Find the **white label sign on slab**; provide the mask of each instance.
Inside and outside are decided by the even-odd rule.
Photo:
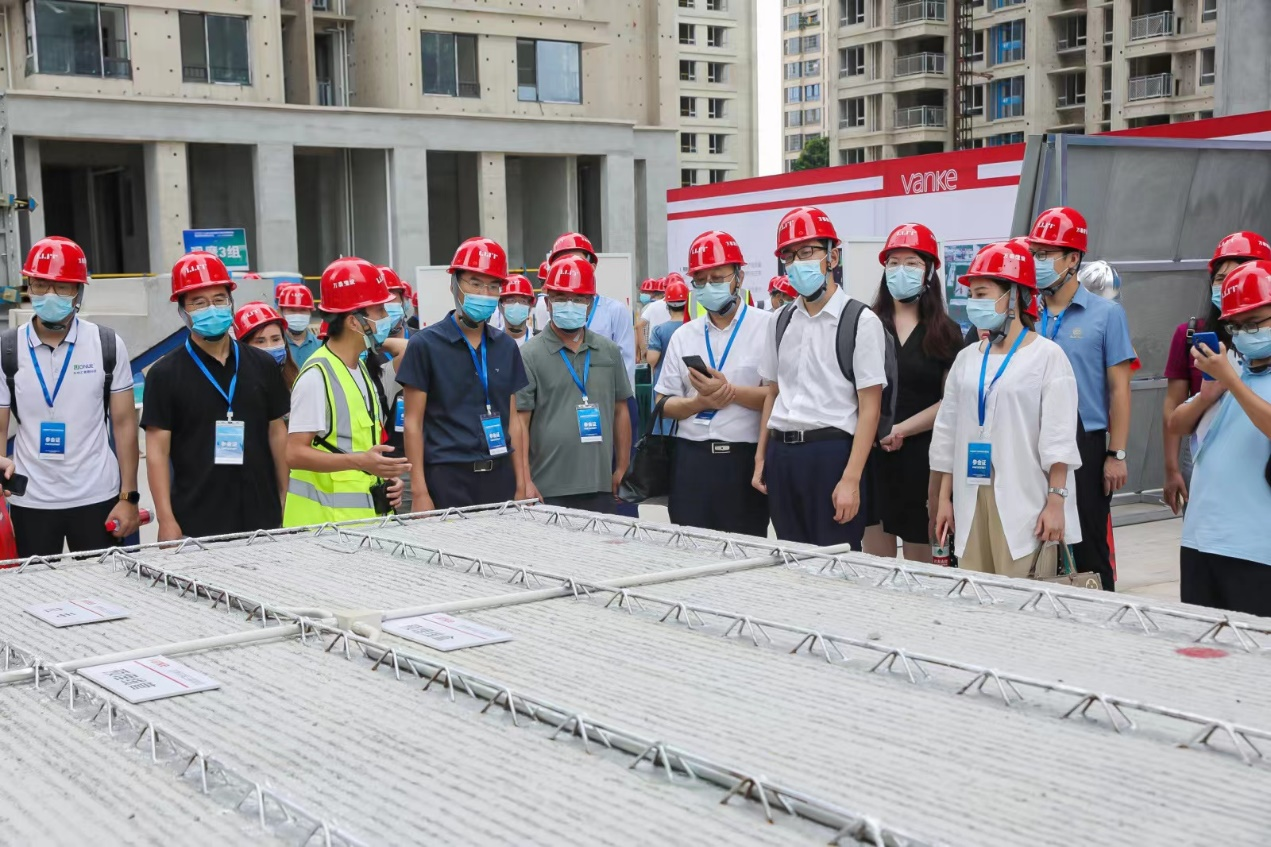
[[[57,628],[80,624],[113,620],[125,618],[130,614],[128,610],[94,598],[55,602],[27,607],[25,611]]]
[[[219,682],[182,664],[160,655],[141,659],[107,664],[78,669],[78,673],[132,703],[139,703],[220,688]]]
[[[506,642],[512,640],[511,634],[442,613],[435,613],[426,615],[390,620],[383,622],[384,631],[444,652],[471,647]]]

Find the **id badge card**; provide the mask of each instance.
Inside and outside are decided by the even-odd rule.
[[[64,461],[66,457],[65,453],[66,445],[66,424],[61,422],[43,421],[40,425],[39,459],[46,461]]]
[[[716,409],[708,409],[698,413],[694,416],[697,421],[709,422],[715,417],[718,412]]]
[[[577,408],[577,414],[580,439],[582,443],[598,443],[603,441],[600,412],[598,407],[592,404],[580,404]]]
[[[982,486],[991,484],[992,462],[992,456],[991,443],[985,442],[973,442],[968,444],[967,465],[967,482],[972,485]]]
[[[508,449],[501,419],[497,414],[487,414],[480,417],[490,456],[501,456],[507,454]]]
[[[396,432],[404,432],[404,397],[400,397],[396,400],[394,415],[394,427]]]
[[[245,430],[244,423],[240,421],[222,421],[215,422],[214,465],[244,465],[244,452]]]

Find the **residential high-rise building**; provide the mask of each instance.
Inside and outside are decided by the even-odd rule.
[[[783,125],[783,152],[785,171],[789,169],[807,141],[827,134],[829,119],[825,106],[831,99],[831,90],[827,90],[826,81],[831,79],[826,68],[827,40],[834,31],[826,21],[827,4],[822,0],[807,2],[783,0],[781,38]]]
[[[831,164],[845,164],[930,152],[1013,143],[1043,132],[1091,133],[1197,119],[1214,114],[1215,52],[1219,0],[826,0],[806,3],[784,0],[786,113],[785,166],[789,169],[808,136],[823,132],[829,136]],[[829,119],[808,130],[807,80],[796,86],[794,58],[802,69],[819,62],[830,69]]]
[[[687,186],[755,176],[757,155],[756,98],[756,41],[754,0],[676,0],[678,57],[680,186]]]

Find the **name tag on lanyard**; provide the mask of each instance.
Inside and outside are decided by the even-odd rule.
[[[717,366],[710,340],[710,330],[711,326],[709,318],[703,328],[704,339],[707,355],[712,369],[722,372],[735,339],[748,311],[748,307],[744,305],[740,306],[741,311],[737,317],[725,348]],[[714,409],[706,409],[695,415],[693,419],[706,423],[710,423],[720,410]]]
[[[214,464],[219,465],[244,465],[245,426],[242,421],[222,420],[215,423]]]
[[[967,463],[967,480],[969,484],[982,486],[991,484],[992,466],[992,445],[988,442],[973,442],[968,444]]]
[[[394,421],[394,427],[396,432],[404,432],[404,397],[398,397],[395,404]]]
[[[490,456],[501,456],[507,454],[508,449],[501,419],[497,414],[491,413],[481,416],[480,420]]]
[[[985,346],[979,378],[977,398],[977,410],[979,426],[978,435],[981,440],[970,442],[967,449],[966,479],[968,484],[978,486],[990,485],[992,480],[992,446],[987,419],[987,402],[992,390],[1005,371],[1028,331],[1024,329],[1018,336],[1003,360],[992,381],[986,386],[987,365],[991,346]]]
[[[508,454],[508,447],[502,422],[500,416],[494,413],[490,401],[486,337],[483,332],[479,351],[468,342],[465,335],[463,339],[472,359],[475,370],[483,391],[486,413],[479,418],[489,453],[493,457]],[[450,317],[463,335],[457,320],[452,312]]]
[[[51,421],[40,421],[38,456],[42,461],[64,461],[66,457],[66,442],[67,428],[65,422]],[[75,347],[74,342],[68,342],[66,355],[51,395],[35,353],[35,348],[31,344],[31,329],[28,325],[28,348],[34,372],[41,388],[49,413],[53,413],[55,400],[59,394],[73,355]]]
[[[64,461],[66,456],[66,424],[61,422],[47,421],[41,421],[40,428],[39,459],[46,461]]]
[[[603,436],[600,411],[596,405],[585,402],[577,407],[577,416],[580,439],[582,443],[598,443],[603,441]]]

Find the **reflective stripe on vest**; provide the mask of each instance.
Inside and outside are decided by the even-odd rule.
[[[346,453],[355,452],[353,446],[351,412],[346,393],[333,364],[325,358],[310,357],[314,366],[325,372],[329,396],[328,410],[329,414],[328,423],[334,422],[333,428],[321,434],[324,439],[330,441],[333,433],[335,437],[335,447]],[[347,371],[347,367],[341,362],[341,367]]]
[[[334,509],[374,509],[373,499],[369,493],[351,492],[339,492],[329,493],[320,490],[310,482],[292,477],[289,483],[288,493],[314,501],[323,506]]]

